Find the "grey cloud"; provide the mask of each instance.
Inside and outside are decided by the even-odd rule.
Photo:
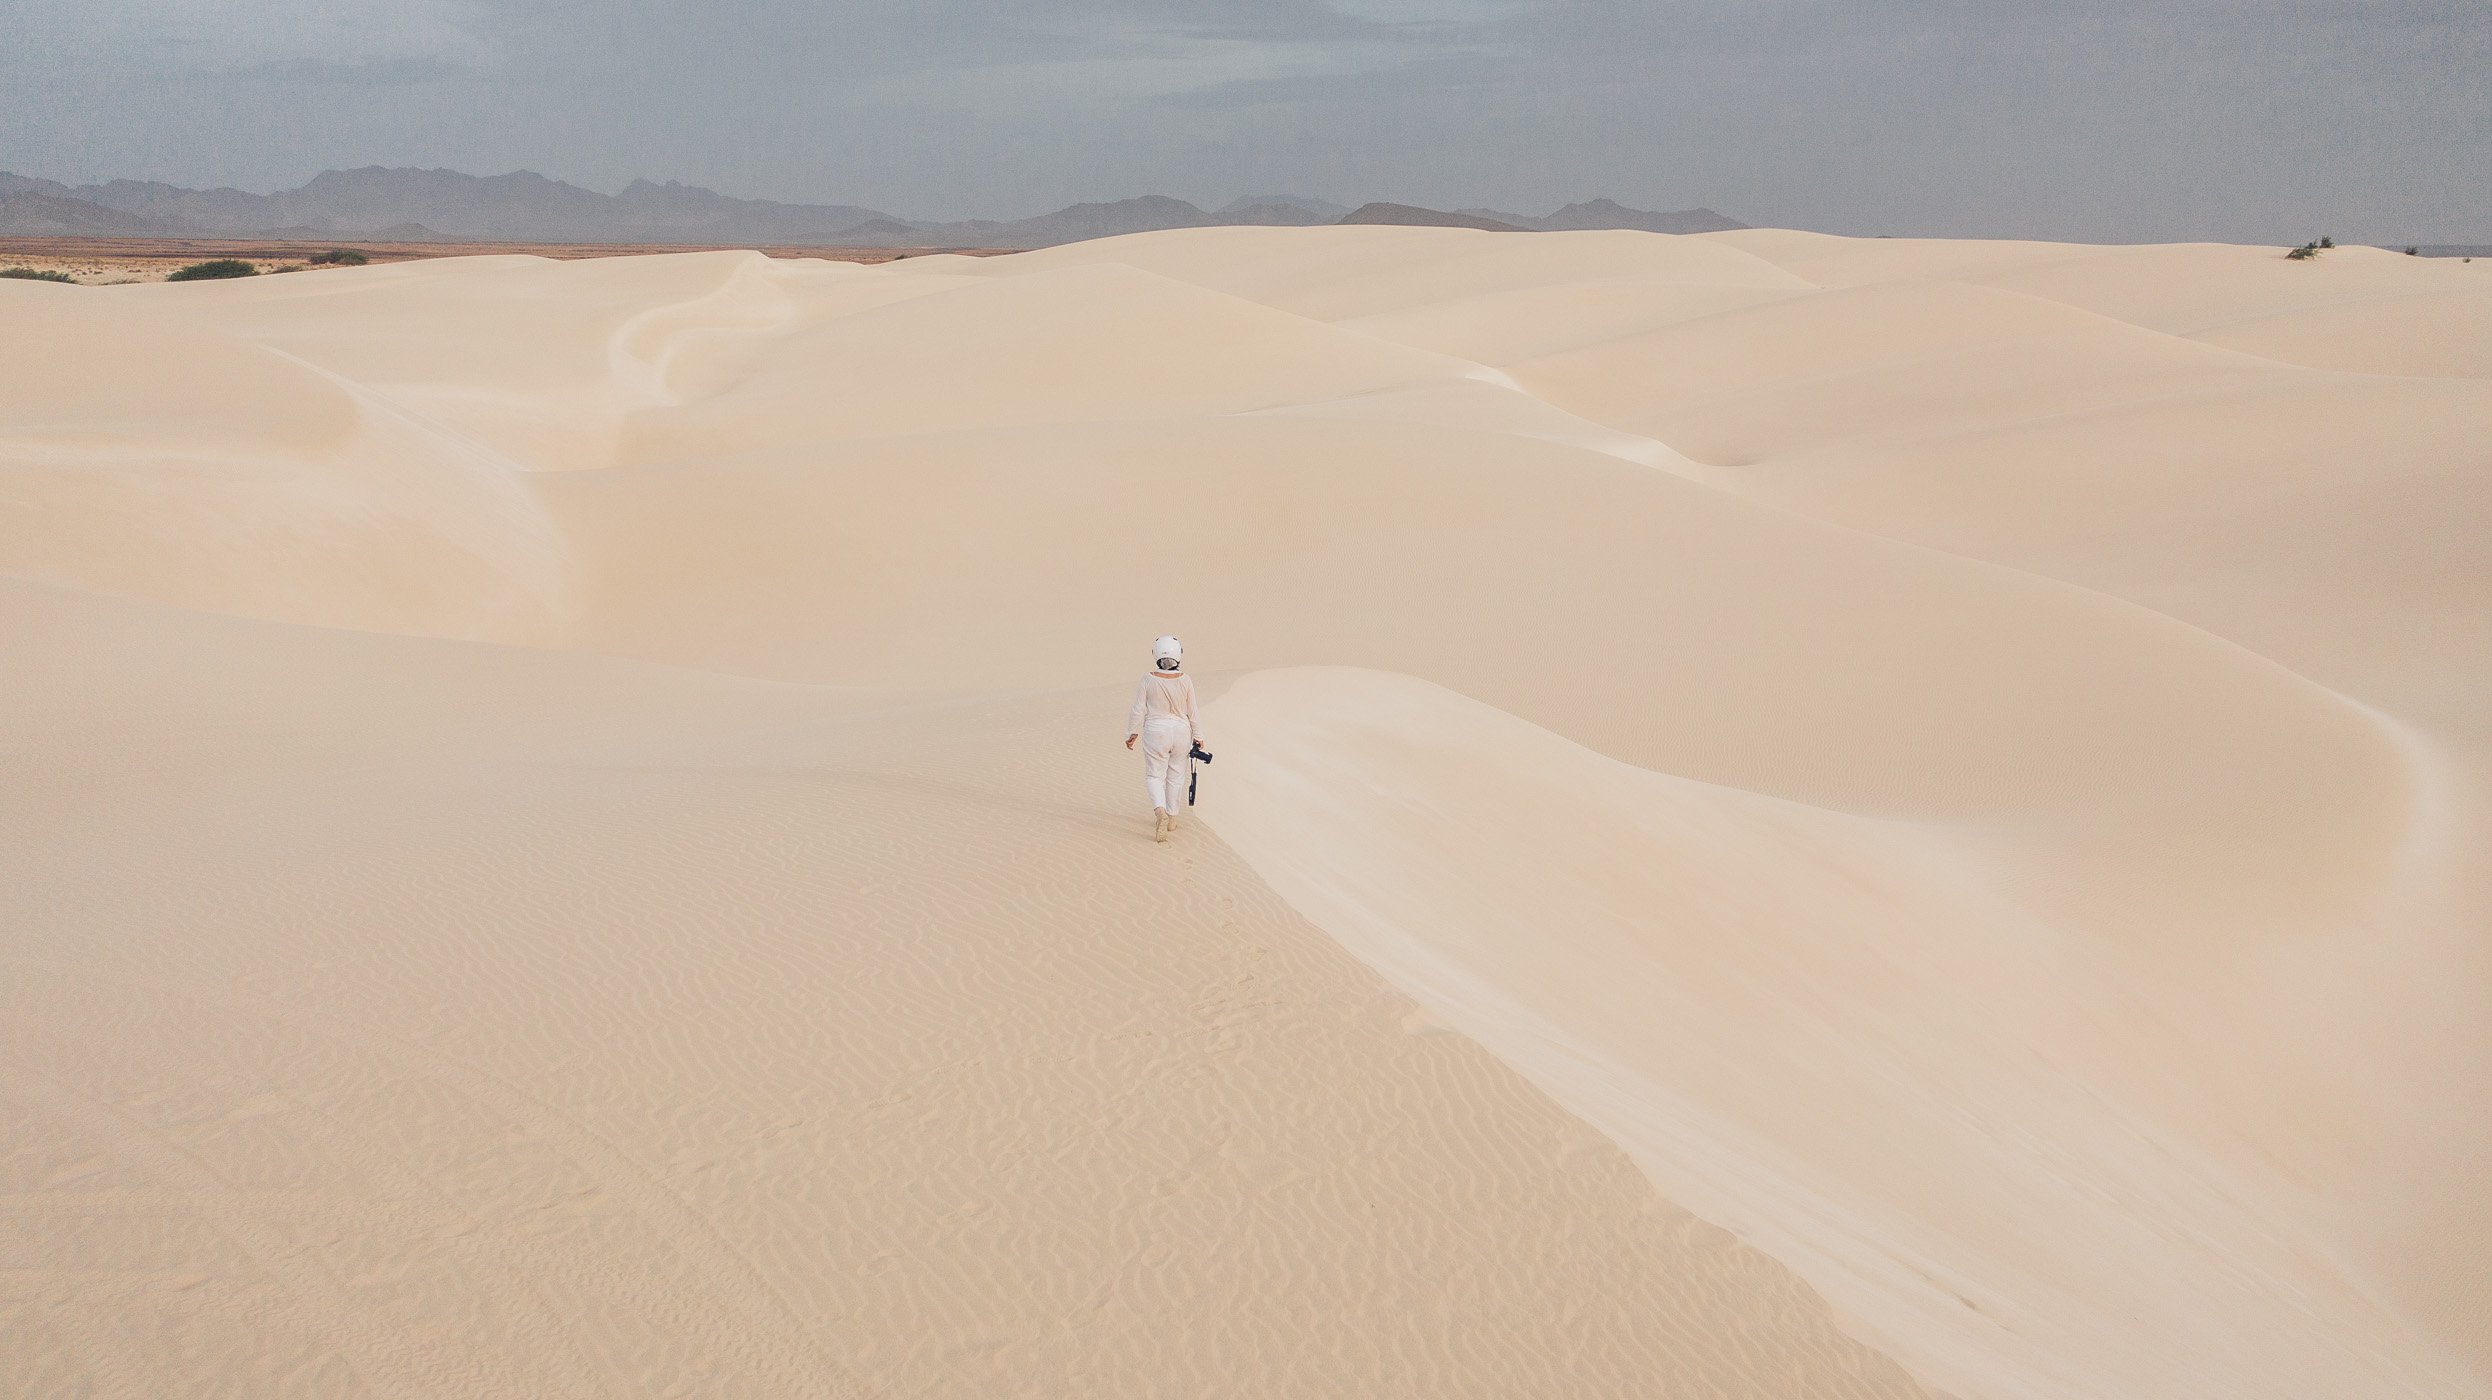
[[[273,60],[228,70],[229,77],[246,82],[311,85],[346,84],[395,86],[432,83],[476,76],[477,70],[471,65],[435,58],[409,56],[345,61],[307,57]]]
[[[608,190],[646,174],[749,196],[871,205],[922,217],[1011,216],[1151,191],[1219,204],[1245,188],[1333,198],[1540,209],[1602,194],[1651,208],[1706,204],[1745,219],[1856,232],[2004,234],[2090,238],[2194,237],[2478,242],[2491,239],[2492,31],[2478,0],[2107,0],[2078,7],[2033,0],[1365,0],[826,0],[191,0],[178,26],[156,0],[21,0],[0,64],[0,163],[73,182],[122,176],[267,189],[298,183],[324,167],[378,163],[539,172]]]
[[[1233,79],[1198,88],[1161,94],[1148,100],[1153,107],[1172,109],[1214,109],[1337,103],[1375,103],[1423,90],[1441,92],[1493,83],[1501,66],[1497,59],[1479,54],[1452,54],[1416,59],[1382,68],[1361,68],[1347,71]]]

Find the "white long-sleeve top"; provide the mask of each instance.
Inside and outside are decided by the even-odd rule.
[[[1167,675],[1154,672],[1144,675],[1139,681],[1129,713],[1128,736],[1139,734],[1148,720],[1166,718],[1182,719],[1187,725],[1192,742],[1199,745],[1202,741],[1202,734],[1196,712],[1196,696],[1191,677],[1184,674]]]

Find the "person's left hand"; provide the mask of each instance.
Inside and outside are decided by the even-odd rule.
[[[1131,751],[1135,746],[1137,736],[1129,734],[1127,738],[1124,742],[1124,746]]]

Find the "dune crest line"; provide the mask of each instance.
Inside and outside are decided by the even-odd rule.
[[[819,264],[729,252],[588,260],[462,257],[213,282],[97,287],[0,280],[0,730],[10,794],[0,805],[0,1332],[40,1393],[160,1394],[204,1374],[234,1393],[689,1394],[2008,1397],[2492,1395],[2478,1240],[2492,1234],[2492,672],[2491,267],[2375,252],[1843,239],[1789,231],[1517,233],[1378,226],[1181,229],[1000,256]],[[1149,637],[1183,633],[1220,756],[1203,809],[1160,846],[1117,724]]]

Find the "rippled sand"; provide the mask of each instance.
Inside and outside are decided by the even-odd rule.
[[[723,253],[573,262],[487,256],[178,287],[0,285],[0,1346],[5,1394],[309,1396],[2483,1396],[2492,1390],[2492,547],[2492,268],[2344,248],[2300,264],[2274,250],[1339,228],[1181,230],[993,259],[922,257],[876,267]],[[1187,636],[1220,758],[1177,839],[1158,847],[1120,720],[1149,636]]]

